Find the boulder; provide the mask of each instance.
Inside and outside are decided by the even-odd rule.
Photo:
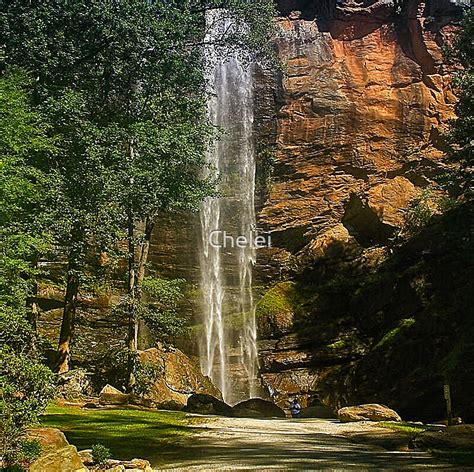
[[[99,405],[97,403],[93,402],[85,402],[87,403],[83,404],[81,408],[88,409],[94,409],[99,408]]]
[[[58,429],[54,428],[35,428],[28,431],[28,438],[39,442],[42,448],[42,450],[46,452],[51,450],[58,449],[68,446],[69,444],[63,432]]]
[[[73,369],[58,376],[58,387],[55,394],[60,398],[63,398],[67,400],[73,400],[91,396],[94,393],[89,379],[89,374],[83,369]]]
[[[39,428],[28,431],[28,438],[38,440],[42,448],[42,454],[30,465],[29,470],[32,472],[88,472],[88,470],[84,465],[76,448],[68,443],[64,435],[60,430],[53,428]]]
[[[239,403],[232,408],[233,416],[242,418],[246,417],[253,418],[270,418],[274,417],[285,418],[286,414],[282,409],[272,402],[259,398],[254,398]]]
[[[149,461],[142,459],[138,459],[136,458],[129,461],[120,461],[111,459],[107,462],[105,471],[110,472],[118,472],[122,471],[133,472],[153,472]]]
[[[312,406],[302,409],[300,415],[301,418],[322,418],[326,419],[335,418],[335,415],[332,410],[329,406],[321,405],[316,406]]]
[[[233,408],[222,401],[210,395],[206,394],[192,394],[188,399],[187,404],[183,411],[199,414],[208,415],[233,416]]]
[[[101,405],[121,405],[129,403],[130,396],[121,392],[121,391],[112,386],[108,384],[101,390],[99,397],[99,401]]]
[[[401,421],[401,417],[393,410],[384,405],[376,404],[363,404],[365,405],[352,406],[341,408],[337,413],[338,418],[342,422],[371,421]]]
[[[119,465],[115,465],[109,468],[109,467],[104,470],[107,472],[125,472],[126,468],[121,464],[117,464]]]
[[[407,178],[400,176],[394,178],[371,188],[368,193],[368,205],[377,216],[381,223],[398,228],[403,226],[404,222],[404,210],[409,206],[410,202],[417,194],[415,186]]]
[[[440,431],[426,431],[421,433],[416,437],[415,442],[416,446],[425,449],[446,449],[469,450],[474,450],[474,425],[457,425],[447,427]]]
[[[92,449],[86,449],[78,452],[79,455],[83,463],[88,466],[94,464],[94,460],[92,452]]]
[[[172,348],[166,349],[160,345],[157,347],[138,352],[142,363],[154,366],[156,368],[157,376],[147,393],[143,395],[133,397],[132,402],[146,407],[175,410],[182,410],[187,404],[188,397],[195,393],[201,393],[211,395],[217,398],[221,398],[221,392],[215,387],[210,379],[202,374],[198,364],[178,349]]]

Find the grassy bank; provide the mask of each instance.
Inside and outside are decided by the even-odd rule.
[[[58,428],[64,432],[69,442],[74,445],[80,450],[90,448],[94,444],[100,443],[110,448],[113,458],[127,460],[137,457],[149,460],[153,465],[157,465],[176,455],[182,456],[185,452],[184,441],[195,432],[194,426],[203,420],[193,417],[187,417],[184,413],[176,412],[122,409],[83,409],[76,407],[70,407],[51,405],[41,419],[44,426]]]

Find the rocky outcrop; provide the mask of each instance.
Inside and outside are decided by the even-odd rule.
[[[127,404],[130,399],[130,395],[124,393],[114,387],[110,385],[104,386],[99,395],[99,403],[102,405],[120,405]]]
[[[146,365],[152,367],[155,373],[156,377],[148,388],[146,393],[133,399],[133,402],[145,406],[166,409],[175,409],[179,410],[186,406],[187,402],[189,396],[195,393],[205,393],[216,397],[221,398],[221,393],[212,383],[210,379],[202,374],[198,365],[182,352],[174,348],[165,349],[164,347],[161,346],[143,351],[139,351],[139,355],[142,365]]]
[[[33,472],[88,472],[88,468],[84,466],[80,456],[77,451],[76,447],[69,444],[64,435],[60,430],[52,428],[39,428],[30,431],[28,435],[31,439],[37,440],[40,444],[42,449],[41,455],[30,465],[29,470]]]
[[[207,415],[232,416],[232,407],[228,405],[219,399],[216,398],[211,395],[203,394],[193,394],[188,398],[187,403],[183,410],[184,411],[191,413]]]
[[[285,418],[286,416],[285,412],[274,403],[260,398],[253,398],[239,403],[232,408],[232,415],[235,417],[246,418],[244,417],[253,418]]]
[[[374,404],[365,404],[363,405],[345,407],[337,411],[338,419],[342,422],[371,421],[401,421],[400,415],[393,410],[384,405]]]
[[[100,469],[101,471],[108,472],[152,472],[153,470],[149,461],[142,459],[135,458],[130,460],[124,460],[108,459],[104,465]],[[83,463],[91,468],[91,470],[96,470],[100,467],[95,463],[92,449],[80,450],[78,454],[81,458]]]
[[[56,390],[56,396],[68,400],[74,400],[83,397],[92,397],[93,391],[90,380],[90,374],[83,369],[74,369],[58,376],[58,386]]]
[[[397,13],[395,6],[388,2],[367,2],[363,5],[342,1],[333,4],[332,13],[317,10],[313,2],[287,2],[280,7],[287,17],[279,21],[277,43],[280,58],[287,68],[280,94],[277,98],[278,114],[277,148],[274,175],[267,198],[259,214],[259,225],[272,234],[273,249],[260,251],[258,264],[275,266],[275,273],[283,267],[292,270],[294,256],[324,243],[331,231],[336,231],[338,239],[348,239],[340,230],[341,222],[351,234],[354,219],[356,226],[381,226],[372,230],[377,236],[367,245],[385,243],[401,222],[401,212],[415,192],[415,186],[425,186],[437,169],[443,168],[439,137],[448,119],[452,117],[455,99],[451,90],[449,69],[443,64],[440,44],[451,36],[454,27],[450,24],[433,22],[428,29],[423,4],[416,2],[417,8]],[[369,215],[354,215],[354,199],[359,199]],[[302,15],[289,15],[291,5],[300,4]],[[320,256],[316,250],[314,261]]]

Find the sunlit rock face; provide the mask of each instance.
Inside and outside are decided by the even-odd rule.
[[[259,225],[272,233],[274,251],[262,251],[258,258],[261,264],[294,268],[294,256],[310,247],[318,237],[342,222],[352,234],[350,206],[356,198],[375,216],[364,224],[374,226],[373,232],[380,233],[373,243],[384,243],[393,232],[395,221],[389,222],[385,232],[374,227],[387,224],[387,213],[393,215],[406,206],[408,200],[416,192],[415,187],[424,187],[441,167],[443,143],[440,137],[448,119],[452,117],[455,99],[450,86],[451,73],[443,62],[441,45],[450,39],[455,28],[448,20],[457,9],[448,2],[442,2],[447,8],[437,7],[436,3],[406,2],[399,10],[391,2],[320,2],[289,1],[278,3],[282,13],[287,15],[278,21],[277,43],[279,55],[286,69],[286,75],[281,81],[280,95],[276,98],[277,116],[276,153],[274,175],[266,200],[259,214]],[[386,188],[390,195],[375,197],[376,189]],[[308,19],[310,11],[316,12],[315,19]],[[369,202],[375,198],[379,201],[375,207]]]
[[[386,248],[403,224],[405,209],[445,166],[442,137],[456,101],[451,85],[452,70],[443,62],[442,46],[452,40],[461,11],[459,5],[449,1],[422,2],[410,0],[403,2],[377,1],[304,1],[289,0],[277,2],[282,16],[278,19],[276,44],[285,73],[275,79],[273,102],[276,122],[274,167],[271,183],[267,186],[258,214],[258,225],[271,235],[273,248],[259,250],[256,271],[262,282],[288,277],[310,277],[317,286],[334,277],[348,261],[358,260],[365,266],[378,265],[387,253]],[[295,395],[305,404],[325,402],[335,408],[349,400],[351,371],[370,350],[371,338],[358,329],[358,320],[348,312],[338,312],[337,302],[324,316],[318,310],[319,299],[314,296],[304,307],[314,319],[302,322],[308,312],[294,315],[293,335],[282,325],[282,335],[270,335],[261,329],[260,354],[262,377],[274,399],[283,406]],[[261,107],[267,106],[272,97],[260,95]],[[371,301],[367,301],[367,313],[372,309]]]

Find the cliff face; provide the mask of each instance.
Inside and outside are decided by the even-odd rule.
[[[285,72],[273,88],[277,127],[273,174],[258,215],[258,225],[272,236],[273,248],[259,251],[257,274],[266,283],[279,276],[295,281],[290,295],[286,283],[274,285],[257,307],[263,382],[281,405],[295,394],[305,403],[325,403],[335,408],[356,401],[381,401],[400,408],[405,415],[429,418],[442,415],[443,360],[457,346],[441,335],[435,347],[428,338],[439,335],[440,325],[454,333],[463,323],[459,306],[434,328],[428,321],[432,307],[427,301],[442,292],[439,279],[447,276],[442,267],[435,277],[432,265],[423,266],[423,249],[420,240],[416,249],[403,249],[390,256],[392,240],[401,230],[407,205],[447,167],[443,159],[443,136],[456,99],[451,90],[451,71],[443,62],[442,47],[451,41],[462,10],[452,2],[423,2],[323,1],[279,1],[282,17],[278,20],[277,47]],[[268,109],[269,96],[261,93],[256,102],[261,109]],[[443,240],[442,223],[432,234],[433,240]],[[406,332],[417,338],[406,350]],[[431,406],[421,411],[417,406],[428,401]],[[402,343],[394,350],[390,340]]]
[[[363,247],[386,243],[401,221],[401,211],[415,193],[415,187],[424,187],[442,166],[442,141],[440,137],[448,119],[453,117],[454,98],[450,85],[450,72],[443,63],[441,47],[449,40],[455,28],[446,15],[453,14],[452,9],[438,10],[438,17],[430,16],[434,6],[411,1],[398,8],[387,2],[366,2],[366,7],[350,2],[340,2],[326,15],[317,13],[323,8],[320,2],[282,2],[281,9],[290,16],[279,20],[277,43],[279,56],[286,70],[279,93],[276,97],[277,123],[275,166],[273,178],[266,200],[259,214],[259,225],[271,232],[275,249],[269,254],[260,254],[262,265],[272,264],[292,266],[299,265],[302,257],[311,257],[320,240],[354,237]]]

